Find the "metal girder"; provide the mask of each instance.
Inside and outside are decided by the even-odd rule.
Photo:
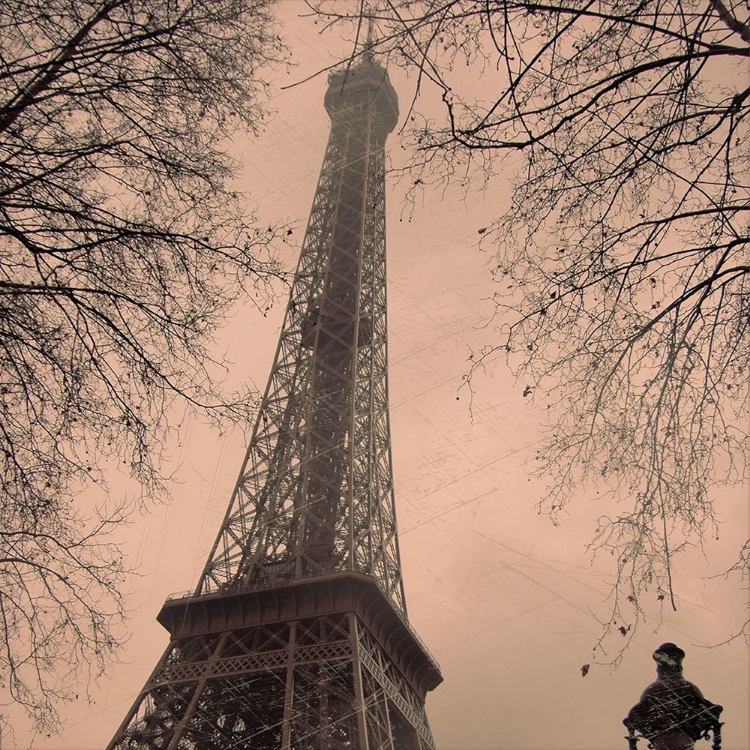
[[[273,367],[246,457],[227,515],[198,585],[198,594],[231,586],[343,570],[356,570],[373,576],[399,609],[405,611],[395,520],[388,415],[386,311],[384,145],[393,110],[378,104],[377,91],[391,86],[378,67],[365,62],[371,73],[360,71],[360,88],[335,97],[341,74],[335,75],[328,101],[332,117],[331,132]]]

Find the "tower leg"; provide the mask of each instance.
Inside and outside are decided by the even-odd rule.
[[[424,712],[423,702],[356,612],[342,612],[173,640],[109,750],[226,750],[230,748],[251,748],[255,750],[435,750]]]

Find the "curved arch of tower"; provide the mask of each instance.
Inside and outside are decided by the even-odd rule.
[[[443,680],[438,666],[408,624],[400,566],[392,478],[387,368],[384,146],[398,119],[397,97],[385,70],[366,56],[357,66],[331,74],[324,103],[333,123],[274,362],[247,453],[229,507],[193,595],[167,600],[158,616],[172,640],[107,749],[171,750],[344,750],[427,750],[435,747],[424,709],[425,695]]]

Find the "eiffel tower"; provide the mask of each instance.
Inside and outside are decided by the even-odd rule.
[[[386,71],[365,54],[357,65],[330,75],[325,100],[331,131],[270,377],[242,469],[219,533],[193,594],[166,600],[157,619],[170,632],[170,643],[107,749],[210,750],[427,750],[435,747],[425,712],[425,695],[442,681],[439,668],[408,622],[401,571],[393,490],[387,373],[384,145],[398,118],[397,98]]]

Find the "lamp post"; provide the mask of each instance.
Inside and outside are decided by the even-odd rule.
[[[712,750],[721,750],[721,723],[719,719],[723,707],[706,700],[697,686],[683,678],[682,663],[686,653],[673,643],[664,643],[651,655],[657,664],[657,679],[644,690],[638,703],[632,708],[623,722],[628,730],[629,750],[637,750],[638,739],[645,738],[653,750],[694,750],[695,742],[701,738],[708,739],[713,734]]]

